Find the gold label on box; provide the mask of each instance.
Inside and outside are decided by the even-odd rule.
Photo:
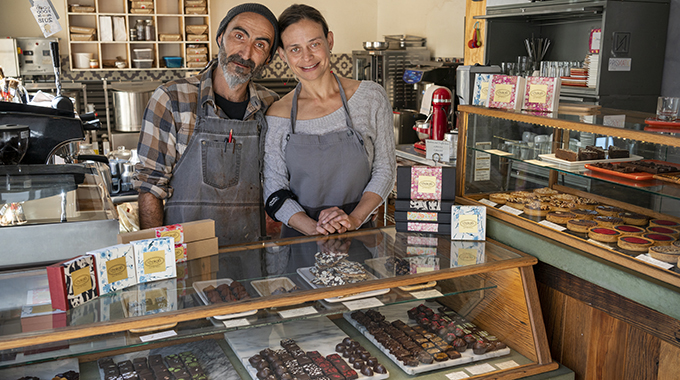
[[[504,103],[510,103],[512,99],[513,85],[505,84],[497,84],[494,91],[493,98],[493,102]]]
[[[174,238],[174,244],[179,244],[182,240],[182,231],[178,230],[172,230],[168,231],[162,231],[158,237],[169,237]]]
[[[479,231],[477,217],[476,215],[459,215],[459,233],[464,233],[477,234]]]
[[[482,82],[481,84],[480,91],[480,95],[479,100],[483,100],[485,101],[487,99],[488,95],[489,82]]]
[[[147,312],[154,311],[164,308],[168,307],[167,293],[167,289],[163,288],[161,289],[157,289],[149,290],[145,292],[145,303]]]
[[[144,253],[144,270],[145,274],[150,274],[155,273],[162,272],[166,270],[165,256],[165,251],[150,251]]]
[[[128,278],[127,265],[125,256],[107,261],[106,262],[107,283],[111,284],[118,281],[123,280]]]
[[[72,282],[73,288],[73,295],[78,295],[83,293],[92,289],[92,283],[90,273],[90,266],[83,268],[74,271],[71,275]]]
[[[175,247],[175,260],[176,262],[184,259],[186,255],[186,249],[185,245],[179,245]]]
[[[472,265],[476,264],[476,260],[477,250],[473,248],[472,249],[468,248],[460,248],[458,251],[458,266],[463,266]]]
[[[547,103],[547,97],[548,85],[530,85],[529,92],[529,102],[534,103]]]
[[[51,305],[52,304],[43,304],[45,305],[40,305],[32,306],[30,315],[31,314],[38,314],[51,312],[54,310]]]
[[[436,186],[437,180],[435,176],[419,176],[417,185],[418,187],[418,192],[423,193],[436,193]]]

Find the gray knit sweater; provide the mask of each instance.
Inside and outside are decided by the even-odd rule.
[[[368,191],[378,194],[385,200],[393,187],[396,174],[396,160],[392,110],[384,88],[372,81],[362,81],[357,90],[347,102],[354,129],[364,138],[364,146],[367,152],[371,171],[371,178],[364,188],[364,192]],[[268,130],[265,139],[264,174],[264,198],[265,202],[272,193],[281,189],[289,189],[289,175],[285,160],[285,151],[287,144],[286,136],[291,132],[290,118],[267,116]],[[345,111],[340,108],[330,114],[316,119],[296,120],[296,133],[321,135],[346,129]],[[276,218],[287,225],[291,216],[304,210],[296,201],[288,199],[276,214]],[[315,162],[310,165],[324,164]]]

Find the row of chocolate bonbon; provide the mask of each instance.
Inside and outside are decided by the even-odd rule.
[[[473,353],[479,355],[506,348],[506,344],[502,342],[492,335],[468,321],[447,307],[442,306],[438,308],[439,314],[433,314],[440,317],[440,320],[446,323],[446,327],[438,331],[441,334],[445,334],[447,340],[452,339],[451,334],[456,337],[453,342],[462,338],[467,344],[468,349],[473,349]],[[456,344],[460,344],[459,340]]]
[[[352,366],[355,370],[359,370],[364,376],[373,376],[374,373],[382,374],[386,373],[385,367],[379,363],[378,359],[370,354],[366,349],[357,342],[348,337],[334,347],[337,354],[333,355],[329,355],[340,364],[338,360],[334,357],[342,355]]]
[[[233,281],[229,284],[224,283],[216,287],[211,285],[203,289],[203,292],[211,303],[227,302],[241,300],[250,298],[250,296],[243,285],[237,281]]]
[[[53,377],[52,380],[79,380],[80,376],[78,372],[71,370],[69,370],[69,371],[61,373],[58,374]],[[18,379],[19,380],[40,380],[40,378],[39,377],[31,376],[24,376]]]
[[[194,354],[188,351],[177,355],[169,355],[164,358],[160,355],[151,355],[147,358],[141,357],[123,361],[116,364],[113,359],[109,357],[99,360],[99,367],[104,371],[104,380],[208,380],[208,379]]]

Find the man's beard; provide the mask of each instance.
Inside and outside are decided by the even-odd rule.
[[[264,69],[264,64],[257,66],[255,64],[252,60],[245,60],[237,53],[227,57],[224,45],[219,49],[218,61],[223,73],[225,79],[229,87],[232,88],[239,86],[246,83],[251,79],[259,75]],[[247,73],[244,68],[235,65],[235,72],[230,72],[228,69],[228,63],[233,62],[245,66],[250,69]]]

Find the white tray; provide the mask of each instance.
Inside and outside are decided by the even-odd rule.
[[[635,161],[643,159],[643,156],[631,155],[627,158],[607,159],[596,160],[574,161],[569,161],[561,159],[555,157],[555,154],[542,154],[538,156],[538,157],[547,162],[552,163],[569,170],[585,170],[584,166],[585,164],[604,163],[620,162]]]
[[[202,301],[207,305],[211,305],[211,303],[203,291],[203,289],[211,285],[216,288],[221,285],[224,284],[230,285],[234,280],[227,278],[220,279],[203,281],[194,282],[193,287],[196,292]],[[213,318],[220,320],[230,319],[243,317],[252,315],[257,313],[257,309],[253,310],[237,313],[221,315],[214,316]]]
[[[377,347],[401,369],[407,374],[412,375],[444,368],[453,367],[463,364],[484,360],[491,358],[498,357],[510,354],[511,350],[507,346],[506,348],[479,355],[474,354],[470,348],[461,353],[461,357],[457,359],[449,360],[442,362],[434,362],[431,364],[420,364],[415,367],[410,367],[406,366],[392,354],[367,331],[365,327],[360,324],[351,317],[351,312],[343,313],[343,316],[348,322],[360,332],[372,343]],[[395,308],[400,309],[406,306],[403,312],[404,318],[400,319],[409,321],[405,311],[421,303],[421,300],[413,303],[408,303],[388,306],[379,310],[381,313],[386,308]],[[395,320],[386,316],[386,321],[391,321]],[[410,326],[413,326],[413,323],[406,323]]]
[[[381,289],[359,293],[353,294],[346,296],[342,296],[330,298],[326,298],[325,301],[332,303],[341,302],[358,299],[376,296],[388,293],[390,291],[390,287],[385,289]],[[311,281],[316,277],[310,272],[311,267],[306,267],[304,268],[298,268],[297,272],[313,289],[323,288],[324,286],[315,284]],[[378,278],[369,272],[365,272],[369,275],[367,280],[374,280]]]
[[[284,287],[288,293],[288,291],[297,285],[293,281],[286,277],[277,277],[273,278],[251,281],[251,285],[258,293],[262,297],[266,297],[271,295],[271,291],[276,289],[280,287]]]

